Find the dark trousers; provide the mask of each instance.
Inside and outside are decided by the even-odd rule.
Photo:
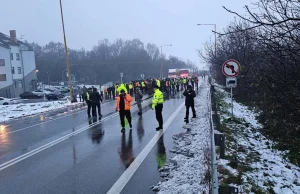
[[[156,118],[159,124],[159,128],[160,126],[162,129],[163,125],[163,115],[162,117],[163,104],[157,104],[155,107]]]
[[[180,89],[179,85],[176,85],[177,91],[178,93],[179,91],[179,87]]]
[[[115,98],[115,91],[112,92],[113,97],[113,101]]]
[[[186,105],[186,119],[189,119],[189,110],[191,106],[191,108],[193,113],[193,117],[196,117],[196,112],[194,106],[194,104],[190,104],[192,105]]]
[[[90,118],[91,115],[91,109],[92,105],[91,102],[87,102],[87,113]]]
[[[130,110],[120,110],[119,113],[121,124],[122,128],[126,127],[125,126],[125,115],[127,119],[130,125],[131,125],[131,114]]]
[[[85,100],[85,94],[82,94],[82,99],[84,103]]]
[[[97,110],[95,109],[98,109],[98,116],[102,115],[101,114],[101,108],[100,103],[92,103],[92,115],[93,117],[97,117]]]

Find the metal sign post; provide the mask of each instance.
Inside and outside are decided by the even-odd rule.
[[[121,71],[120,75],[121,79],[121,83],[123,83],[122,79],[123,77],[123,73]]]
[[[237,86],[237,79],[236,77],[238,76],[240,69],[240,65],[238,61],[232,59],[225,61],[223,65],[222,66],[222,71],[223,73],[226,77],[226,87],[231,89],[231,110],[232,118],[233,116],[233,95],[232,88],[236,88]]]

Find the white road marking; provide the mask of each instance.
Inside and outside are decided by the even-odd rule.
[[[65,115],[58,118],[54,119],[39,123],[26,127],[16,130],[8,132],[5,134],[10,134],[25,130],[26,129],[34,127],[39,125],[43,125],[42,124],[54,121],[70,116],[72,116],[72,115],[86,111],[87,110],[80,110],[82,111],[73,112],[75,113]],[[109,104],[113,102],[115,102],[116,101],[112,101],[112,102],[110,102],[102,104],[102,106]],[[49,112],[44,112],[47,113]]]
[[[84,127],[66,135],[55,140],[42,146],[35,149],[24,154],[6,162],[2,164],[0,164],[0,171],[1,171],[9,167],[26,159],[30,157],[59,143],[69,138],[85,131],[88,129],[93,127],[118,115],[118,112],[115,113],[102,119],[102,120],[92,124]],[[145,101],[142,103],[146,103],[152,99],[150,99]],[[137,105],[135,105],[131,107],[133,108],[137,108]]]
[[[150,152],[159,139],[168,128],[171,123],[175,118],[183,107],[184,105],[184,103],[182,103],[166,122],[163,127],[164,129],[158,133],[157,132],[154,136],[146,146],[131,164],[121,176],[115,183],[107,193],[108,194],[119,194],[123,189],[134,174],[144,160]]]

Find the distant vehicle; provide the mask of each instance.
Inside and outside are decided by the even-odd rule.
[[[25,92],[21,94],[20,93],[20,98],[25,99],[31,99],[39,98],[43,97],[32,92]]]
[[[180,69],[179,74],[180,78],[186,77],[190,77],[189,72],[189,70],[187,69]]]
[[[0,105],[9,105],[14,104],[18,102],[16,99],[12,99],[1,97],[0,98]]]
[[[58,100],[59,99],[58,95],[57,95],[53,93],[51,94],[47,94],[46,97],[48,100]]]
[[[45,96],[44,95],[44,92],[41,90],[34,90],[36,91],[32,91],[32,93],[41,97]]]
[[[61,92],[57,90],[55,90],[49,94],[46,95],[46,98],[49,100],[57,100],[64,97],[64,94]]]
[[[176,69],[169,69],[168,74],[168,78],[175,78],[179,77],[178,72],[178,70]]]

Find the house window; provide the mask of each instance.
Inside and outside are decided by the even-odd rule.
[[[0,74],[0,81],[6,81],[6,74]]]
[[[22,88],[22,80],[19,80],[18,82],[19,88]]]
[[[12,74],[15,74],[15,69],[16,68],[12,67]]]
[[[20,60],[20,54],[18,53],[16,53],[16,60]]]
[[[5,66],[5,60],[4,59],[0,59],[0,66]]]
[[[13,60],[13,53],[10,53],[10,59]]]
[[[18,74],[19,74],[23,73],[21,71],[21,67],[18,67]]]

